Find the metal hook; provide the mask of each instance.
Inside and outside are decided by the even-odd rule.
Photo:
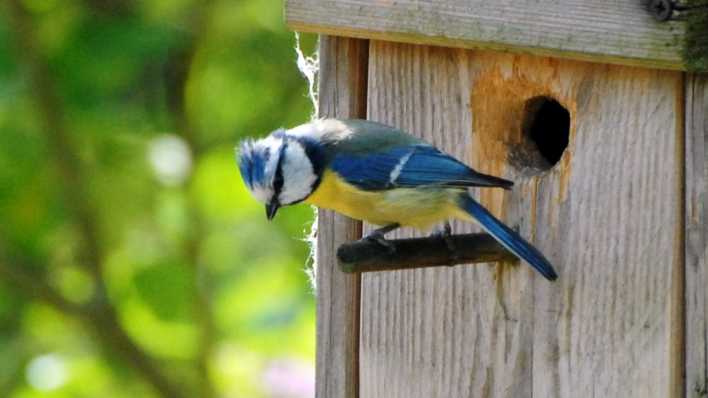
[[[690,6],[676,1],[668,0],[651,0],[648,5],[648,9],[657,21],[662,22],[673,20],[678,20],[685,19],[685,13],[698,9],[708,8],[708,3],[693,5]]]

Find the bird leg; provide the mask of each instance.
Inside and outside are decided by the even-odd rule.
[[[392,223],[372,231],[363,237],[363,239],[375,242],[388,249],[391,253],[395,252],[395,246],[390,242],[385,239],[385,234],[400,228],[400,224],[396,223]]]
[[[457,258],[457,251],[454,243],[451,237],[452,235],[452,229],[449,221],[445,221],[442,229],[437,229],[431,233],[430,237],[442,238],[444,241],[448,250],[453,258]]]

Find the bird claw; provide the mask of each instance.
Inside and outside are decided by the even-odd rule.
[[[429,237],[434,238],[443,238],[447,236],[448,237],[452,235],[452,230],[451,226],[449,222],[445,222],[441,229],[440,227],[439,227],[434,230],[430,233]]]
[[[430,237],[443,239],[447,248],[450,253],[452,259],[455,260],[459,257],[456,247],[452,238],[452,230],[451,226],[449,222],[445,222],[443,228],[437,229],[430,234]]]
[[[372,231],[362,238],[362,240],[366,240],[374,242],[387,249],[388,253],[391,254],[395,253],[395,247],[393,243],[385,239],[385,234],[399,228],[401,226],[397,223],[393,223],[387,225],[383,227]]]
[[[385,248],[391,254],[395,253],[395,247],[393,243],[385,239],[384,234],[379,232],[374,231],[363,238],[363,240],[368,240],[366,241],[374,242]]]

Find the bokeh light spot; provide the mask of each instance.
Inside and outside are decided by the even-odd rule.
[[[189,147],[183,139],[175,135],[170,134],[167,134],[156,137],[150,144],[148,157],[149,161],[158,180],[165,185],[172,186],[176,186],[181,185],[190,174],[192,167],[192,159]]]
[[[55,354],[47,354],[36,357],[29,362],[26,369],[26,377],[28,384],[37,390],[44,391],[51,391],[59,388],[65,384],[68,378],[68,374],[64,360],[59,356]]]
[[[264,371],[263,376],[263,380],[264,388],[270,396],[276,397],[301,398],[313,397],[315,394],[315,388],[314,384],[315,376],[314,368],[310,364],[296,359],[286,358],[282,358],[270,362]]]

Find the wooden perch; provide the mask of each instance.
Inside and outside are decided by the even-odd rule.
[[[517,261],[517,258],[488,234],[483,233],[452,235],[448,238],[455,250],[451,251],[443,237],[414,238],[393,240],[388,240],[396,250],[391,250],[374,241],[362,240],[342,244],[337,251],[337,256],[339,267],[343,272],[350,273],[409,269],[438,266],[451,266],[459,264],[498,262],[499,261]]]

